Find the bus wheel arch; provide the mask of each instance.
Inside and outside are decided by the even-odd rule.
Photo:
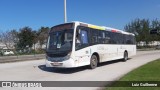
[[[90,67],[91,69],[95,69],[100,61],[99,54],[95,52],[95,53],[92,54],[90,61]]]

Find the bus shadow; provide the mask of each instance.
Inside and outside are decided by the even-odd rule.
[[[87,70],[89,70],[89,66],[85,66],[73,68],[57,68],[51,67],[47,67],[44,65],[39,65],[38,68],[43,71],[55,73],[68,74],[70,74],[82,71]],[[97,68],[100,67],[107,65],[114,64],[114,63],[123,62],[123,61],[119,59],[117,60],[110,61],[104,62],[99,64]],[[132,58],[127,59],[129,60]],[[90,70],[92,70],[91,68]]]
[[[57,73],[66,74],[70,74],[82,71],[87,69],[87,66],[80,67],[72,68],[57,68],[51,67],[47,67],[44,65],[40,65],[37,67],[41,70],[48,72]]]

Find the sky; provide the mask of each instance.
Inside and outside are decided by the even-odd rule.
[[[144,18],[152,20],[153,19],[160,19],[160,0],[67,0],[67,20],[68,22],[75,21],[79,21],[88,23],[96,25],[105,26],[111,27],[119,29],[124,29],[124,26],[133,20],[137,18],[143,19]],[[33,30],[37,30],[42,26],[46,26],[51,27],[59,24],[64,23],[64,0],[0,0],[0,32],[2,31],[6,31],[14,29],[18,30],[23,27],[28,26],[32,28]]]

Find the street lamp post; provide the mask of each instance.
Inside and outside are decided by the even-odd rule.
[[[67,17],[66,4],[66,0],[64,0],[64,23],[68,22],[67,21]]]

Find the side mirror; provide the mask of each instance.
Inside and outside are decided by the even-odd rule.
[[[150,34],[155,34],[160,35],[160,30],[156,29],[152,29],[151,31],[150,29]]]

